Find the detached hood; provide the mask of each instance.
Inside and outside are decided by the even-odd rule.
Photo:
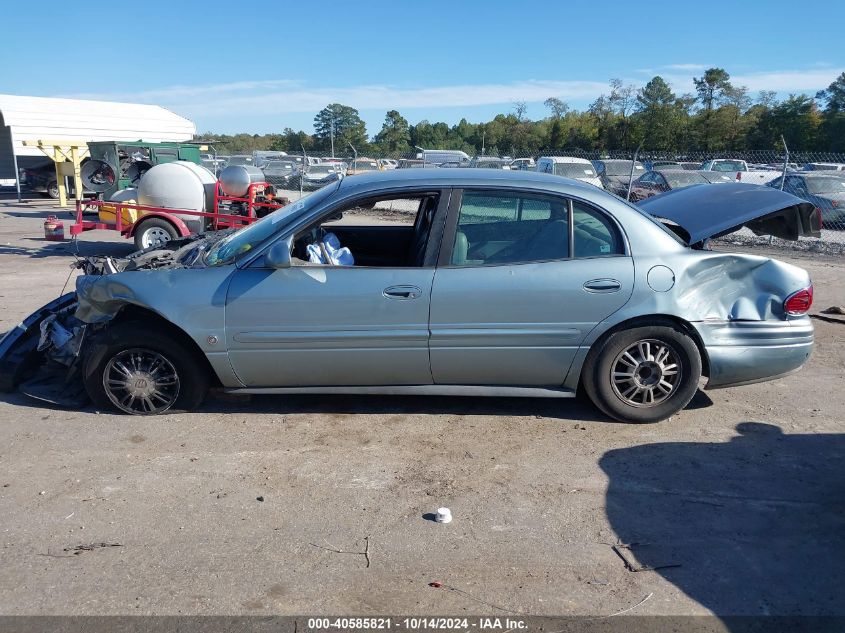
[[[814,205],[783,191],[765,186],[736,183],[726,183],[717,185],[701,184],[678,189],[649,198],[638,203],[639,207],[656,218],[667,220],[679,226],[687,235],[689,244],[694,244],[733,232],[745,226],[758,235],[769,235],[788,240],[796,240],[800,237],[820,237],[821,215]]]

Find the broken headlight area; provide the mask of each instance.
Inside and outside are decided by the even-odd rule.
[[[153,248],[137,252],[125,257],[90,257],[78,259],[71,267],[81,270],[83,274],[76,279],[77,292],[66,294],[40,308],[0,338],[0,391],[11,391],[16,389],[29,396],[61,406],[76,407],[84,405],[89,400],[83,386],[82,373],[86,349],[96,333],[115,317],[124,304],[112,296],[109,302],[99,295],[106,292],[98,283],[103,277],[125,272],[194,266],[201,261],[208,240],[192,238],[175,240],[160,248]]]
[[[18,389],[21,393],[40,400],[63,406],[81,406],[87,403],[89,399],[81,381],[82,349],[90,326],[78,320],[73,314],[75,307],[75,303],[66,309],[46,316],[40,323],[38,327],[40,333],[35,350],[30,353],[29,370],[23,372]]]

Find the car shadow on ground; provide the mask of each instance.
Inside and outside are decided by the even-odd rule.
[[[361,414],[448,415],[461,416],[466,415],[546,418],[582,422],[616,422],[599,411],[584,397],[559,399],[499,397],[340,395],[234,395],[212,391],[197,413],[277,414]],[[37,400],[16,392],[0,394],[0,401],[24,407],[62,410],[66,408]],[[713,403],[705,393],[699,390],[687,409],[710,407]],[[94,413],[95,409],[90,404],[77,410]]]
[[[845,615],[845,434],[785,434],[775,425],[745,421],[736,426],[739,435],[726,442],[656,443],[608,451],[598,462],[609,479],[606,504],[608,520],[619,539],[617,554],[629,572],[650,568],[716,615]],[[740,629],[727,620],[728,630]]]
[[[9,255],[24,256],[39,259],[51,257],[69,257],[76,256],[80,257],[101,256],[123,257],[137,250],[131,240],[125,243],[115,242],[98,242],[75,240],[66,240],[62,242],[52,242],[42,238],[24,238],[28,242],[32,242],[32,246],[0,245],[0,255]]]

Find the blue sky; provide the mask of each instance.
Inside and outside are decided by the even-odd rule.
[[[680,93],[692,91],[692,78],[711,66],[725,67],[736,85],[746,85],[754,96],[761,90],[812,93],[827,86],[845,67],[845,52],[832,26],[845,24],[845,1],[815,0],[812,12],[799,11],[796,29],[795,0],[748,0],[711,4],[688,0],[636,2],[555,0],[545,2],[430,0],[422,2],[383,1],[261,2],[154,0],[130,3],[41,0],[35,3],[3,3],[0,45],[0,92],[21,95],[62,96],[160,104],[195,121],[199,131],[267,133],[290,127],[312,131],[315,112],[334,101],[358,108],[372,135],[378,132],[387,109],[398,109],[408,120],[480,121],[513,109],[513,101],[527,101],[530,119],[548,115],[541,101],[554,95],[581,109],[607,89],[610,77],[640,86],[659,73]],[[56,59],[47,24],[61,25],[56,34],[70,42]]]

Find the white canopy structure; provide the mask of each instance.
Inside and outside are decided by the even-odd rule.
[[[197,131],[193,122],[162,107],[154,105],[74,99],[19,96],[0,94],[0,179],[17,179],[17,157],[43,155],[38,148],[25,146],[23,141],[36,141],[46,139],[53,141],[124,141],[175,142],[191,140]]]

